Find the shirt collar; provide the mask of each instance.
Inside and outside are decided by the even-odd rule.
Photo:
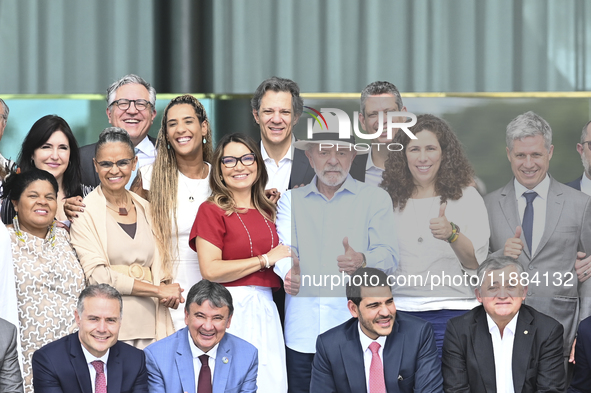
[[[383,169],[378,167],[374,165],[372,157],[372,153],[371,148],[370,151],[368,153],[368,157],[366,165],[366,171],[371,169],[373,167],[375,168],[383,171]]]
[[[188,328],[187,329],[188,339],[191,351],[193,358],[197,358],[202,355],[205,354],[214,359],[214,361],[215,361],[219,344],[219,342],[211,349],[207,352],[202,351],[202,350],[195,345],[191,336],[191,334]]]
[[[546,200],[548,195],[550,183],[550,178],[548,174],[546,174],[546,177],[535,187],[531,190],[529,190],[515,179],[514,180],[514,186],[516,195],[516,199],[520,198],[524,192],[531,191],[535,191],[542,199]]]
[[[295,138],[292,134],[292,138],[291,142],[290,147],[283,158],[279,161],[282,161],[286,159],[291,160],[293,159],[293,149],[294,149],[293,145],[295,141]],[[266,150],[262,141],[262,139],[260,143],[261,154],[264,161],[271,160],[273,159],[268,155],[268,154]]]
[[[155,152],[155,147],[149,139],[147,135],[146,135],[144,139],[136,146],[134,147],[143,153],[150,155],[150,153]]]
[[[379,343],[380,344],[380,348],[383,348],[385,344],[387,337],[388,336],[380,336],[375,340],[373,340],[365,334],[361,328],[361,325],[358,321],[358,330],[361,344],[362,348],[362,351],[365,352],[374,341]]]
[[[580,184],[581,190],[582,190],[584,186],[585,188],[590,187],[591,189],[591,180],[587,177],[585,173],[583,173],[582,178]]]
[[[516,325],[519,313],[519,310],[507,325],[506,324],[505,331],[510,331],[512,335],[515,335]],[[496,329],[499,330],[497,325],[494,321],[489,315],[487,312],[486,317],[487,315],[487,321],[490,334],[491,333]]]
[[[345,181],[337,191],[334,196],[342,192],[347,191],[353,194],[357,194],[360,186],[356,180],[352,178],[352,177],[349,173]],[[305,196],[309,196],[311,194],[317,194],[322,196],[326,198],[317,188],[317,175],[315,175],[310,184],[304,187],[307,188]]]
[[[110,351],[110,347],[107,351],[102,357],[98,358],[93,355],[86,349],[82,343],[83,342],[80,342],[87,364],[90,365],[90,363],[96,360],[99,360],[103,362],[106,368],[106,366]]]

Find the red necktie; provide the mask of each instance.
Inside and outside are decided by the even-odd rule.
[[[95,385],[95,393],[107,393],[106,377],[104,373],[104,363],[100,360],[97,360],[90,363],[94,368],[96,372]]]
[[[198,382],[197,393],[212,393],[212,385],[211,370],[208,363],[209,356],[205,354],[198,357],[202,364],[199,374],[198,378]]]
[[[372,342],[369,347],[369,348],[372,353],[372,358],[370,367],[369,384],[369,393],[386,393],[383,365],[378,352],[381,345],[376,342]]]

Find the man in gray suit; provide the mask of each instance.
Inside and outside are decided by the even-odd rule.
[[[590,294],[591,290],[591,280],[581,283],[577,278],[575,267],[577,251],[591,253],[591,197],[558,182],[547,174],[553,152],[551,128],[543,118],[530,111],[517,117],[508,125],[506,130],[507,156],[510,162],[514,177],[506,186],[489,194],[485,198],[491,228],[490,247],[493,256],[509,256],[518,260],[525,269],[522,284],[529,286],[524,303],[558,320],[564,327],[564,356],[568,357],[574,340],[578,322],[591,314]]]
[[[22,377],[18,361],[17,344],[17,331],[14,325],[0,318],[0,393],[23,393]]]

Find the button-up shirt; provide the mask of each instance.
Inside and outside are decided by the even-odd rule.
[[[292,144],[282,159],[277,164],[274,159],[269,156],[262,142],[260,144],[262,157],[265,163],[269,179],[266,185],[265,189],[277,188],[278,191],[282,193],[286,191],[289,187],[293,158],[293,143],[295,138],[292,139]]]
[[[520,219],[522,222],[527,202],[523,193],[530,191],[535,191],[538,195],[534,200],[532,204],[534,213],[532,235],[532,249],[529,254],[533,256],[539,244],[544,232],[546,219],[546,208],[550,183],[550,177],[546,173],[546,177],[535,187],[531,190],[529,190],[515,179],[514,184],[517,201],[518,210]]]
[[[382,362],[382,369],[384,364],[383,355],[383,351],[387,337],[388,336],[380,336],[375,340],[370,338],[362,331],[360,323],[358,323],[358,328],[360,340],[364,358],[365,380],[366,380],[367,392],[370,392],[370,385],[369,387],[370,379],[370,368],[373,356],[370,348],[369,347],[373,342],[377,342],[380,346],[378,350],[378,354]],[[386,374],[384,371],[384,375]]]
[[[84,346],[85,345],[80,344],[85,357],[86,362],[89,369],[91,381],[92,392],[95,393],[96,385],[96,371],[94,367],[91,362],[98,360],[103,362],[104,366],[103,368],[105,376],[105,381],[108,387],[107,363],[110,350],[109,348],[106,353],[102,357],[98,358],[91,354]]]
[[[125,188],[129,190],[132,183],[135,178],[140,167],[150,164],[152,164],[155,160],[157,150],[150,140],[147,135],[135,148],[135,153],[138,158],[138,161],[135,169],[132,173],[130,180],[127,184]]]
[[[497,392],[510,393],[514,393],[514,389],[512,373],[512,363],[513,347],[517,320],[519,311],[505,327],[502,338],[499,329],[497,325],[487,313],[487,321],[492,340],[494,357],[496,380],[496,384]]]
[[[286,295],[285,335],[286,345],[293,350],[304,353],[315,353],[315,343],[318,335],[350,319],[344,285],[349,275],[339,272],[337,257],[345,253],[343,239],[348,236],[348,243],[354,251],[364,253],[367,266],[379,268],[389,273],[396,268],[399,258],[398,243],[391,198],[384,190],[356,181],[349,174],[347,179],[331,199],[320,193],[316,185],[317,176],[306,186],[287,191],[279,200],[277,223],[278,234],[282,242],[291,246],[299,257],[301,269],[301,287],[297,296]],[[291,259],[287,258],[277,262],[275,271],[283,280],[291,267]]]
[[[383,172],[384,174],[384,169],[378,167],[373,163],[372,156],[372,151],[370,150],[367,161],[366,166],[365,183],[377,187],[382,182]]]
[[[195,387],[198,388],[198,383],[199,375],[201,368],[202,364],[200,358],[198,357],[205,354],[209,356],[208,360],[208,364],[210,368],[211,372],[212,383],[213,385],[213,379],[218,346],[219,346],[219,342],[211,349],[207,353],[203,351],[195,345],[191,336],[189,329],[187,329],[188,339],[193,359],[193,363],[195,382]]]
[[[580,184],[580,190],[584,193],[588,195],[591,195],[591,180],[585,175],[587,174],[583,174]]]

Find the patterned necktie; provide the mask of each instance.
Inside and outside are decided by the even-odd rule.
[[[199,374],[198,378],[198,382],[197,393],[212,393],[212,385],[211,370],[208,363],[209,356],[205,354],[198,357],[202,364]]]
[[[383,365],[378,352],[381,345],[376,342],[372,342],[369,347],[369,348],[372,353],[372,358],[370,367],[369,384],[369,393],[386,393]]]
[[[97,360],[90,363],[94,368],[96,372],[95,387],[95,393],[107,393],[106,377],[104,373],[104,363],[100,360]]]
[[[539,195],[535,192],[527,192],[522,195],[526,198],[527,202],[523,217],[522,226],[523,231],[526,242],[531,255],[533,256],[532,243],[533,220],[534,216],[533,203],[534,199]]]

